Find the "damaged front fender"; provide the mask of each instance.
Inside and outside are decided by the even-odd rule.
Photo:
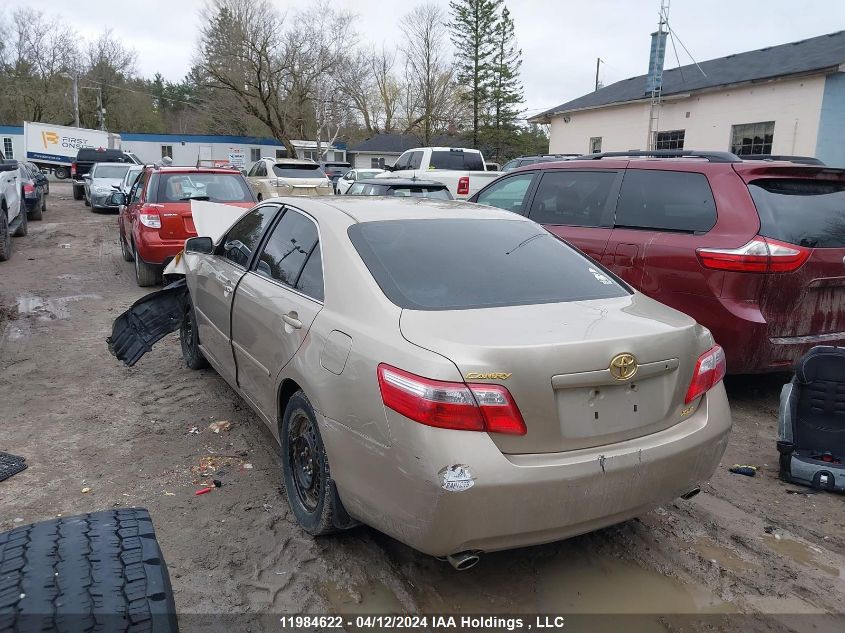
[[[147,295],[137,301],[126,311],[117,317],[113,323],[112,334],[107,340],[109,351],[128,366],[133,366],[146,353],[151,350],[153,345],[167,334],[180,328],[188,306],[188,290],[184,277],[156,292]]]

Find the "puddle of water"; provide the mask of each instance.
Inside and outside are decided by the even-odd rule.
[[[692,547],[704,558],[708,560],[714,560],[723,568],[737,573],[752,569],[759,569],[759,565],[744,560],[734,552],[721,546],[709,539],[703,537],[696,539]]]
[[[99,295],[93,294],[81,294],[64,297],[47,299],[35,296],[23,297],[19,297],[17,301],[18,313],[22,315],[35,315],[41,320],[66,319],[70,316],[68,305],[71,302],[75,302],[88,299],[93,300],[98,300],[103,298]]]
[[[801,564],[818,569],[831,576],[840,578],[845,578],[845,567],[838,568],[824,564],[818,561],[817,554],[808,546],[798,541],[783,537],[779,539],[772,535],[766,535],[764,538],[767,546],[781,555],[792,559]]]
[[[374,581],[363,587],[346,588],[333,581],[328,581],[324,586],[323,595],[331,605],[334,613],[343,614],[402,614],[407,611],[392,591],[380,581]]]

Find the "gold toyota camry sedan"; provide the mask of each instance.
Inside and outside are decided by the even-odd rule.
[[[509,212],[455,201],[360,197],[268,199],[241,217],[221,238],[197,237],[186,242],[187,278],[141,300],[115,322],[110,347],[118,357],[131,365],[165,332],[179,327],[185,362],[194,369],[210,363],[262,418],[281,444],[284,485],[291,509],[302,527],[315,536],[364,522],[425,553],[447,557],[457,569],[471,567],[483,552],[554,541],[623,521],[676,498],[693,496],[718,465],[732,424],[723,383],[725,356],[708,331],[683,314],[646,297],[532,221]]]

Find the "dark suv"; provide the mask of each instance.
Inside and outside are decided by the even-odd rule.
[[[502,177],[475,194],[470,200],[526,215],[602,263],[644,293],[691,316],[710,329],[725,350],[730,373],[752,373],[786,370],[814,344],[845,345],[845,170],[783,161],[747,161],[725,152],[664,151],[599,154],[576,160],[527,166]]]

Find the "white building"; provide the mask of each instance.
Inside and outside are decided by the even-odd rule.
[[[215,164],[235,163],[248,170],[253,163],[264,157],[280,158],[286,155],[284,146],[274,139],[241,136],[174,134],[121,133],[121,149],[134,152],[144,163],[153,163],[165,156],[171,156],[174,165],[198,165],[211,166]],[[25,154],[23,126],[0,126],[0,147],[7,158],[23,159]],[[316,161],[320,160],[316,141],[293,140],[293,144],[300,158],[309,158]],[[325,154],[325,160],[342,161],[346,159],[345,145],[335,144],[325,153],[326,146],[324,142],[320,148]]]
[[[739,154],[764,154],[813,156],[830,165],[845,167],[845,30],[801,41],[733,55],[700,63],[701,71],[694,65],[664,71],[654,144],[655,149],[727,150]],[[618,82],[563,104],[534,117],[529,121],[550,124],[550,153],[585,153],[647,149],[651,101],[646,91],[646,74]]]

